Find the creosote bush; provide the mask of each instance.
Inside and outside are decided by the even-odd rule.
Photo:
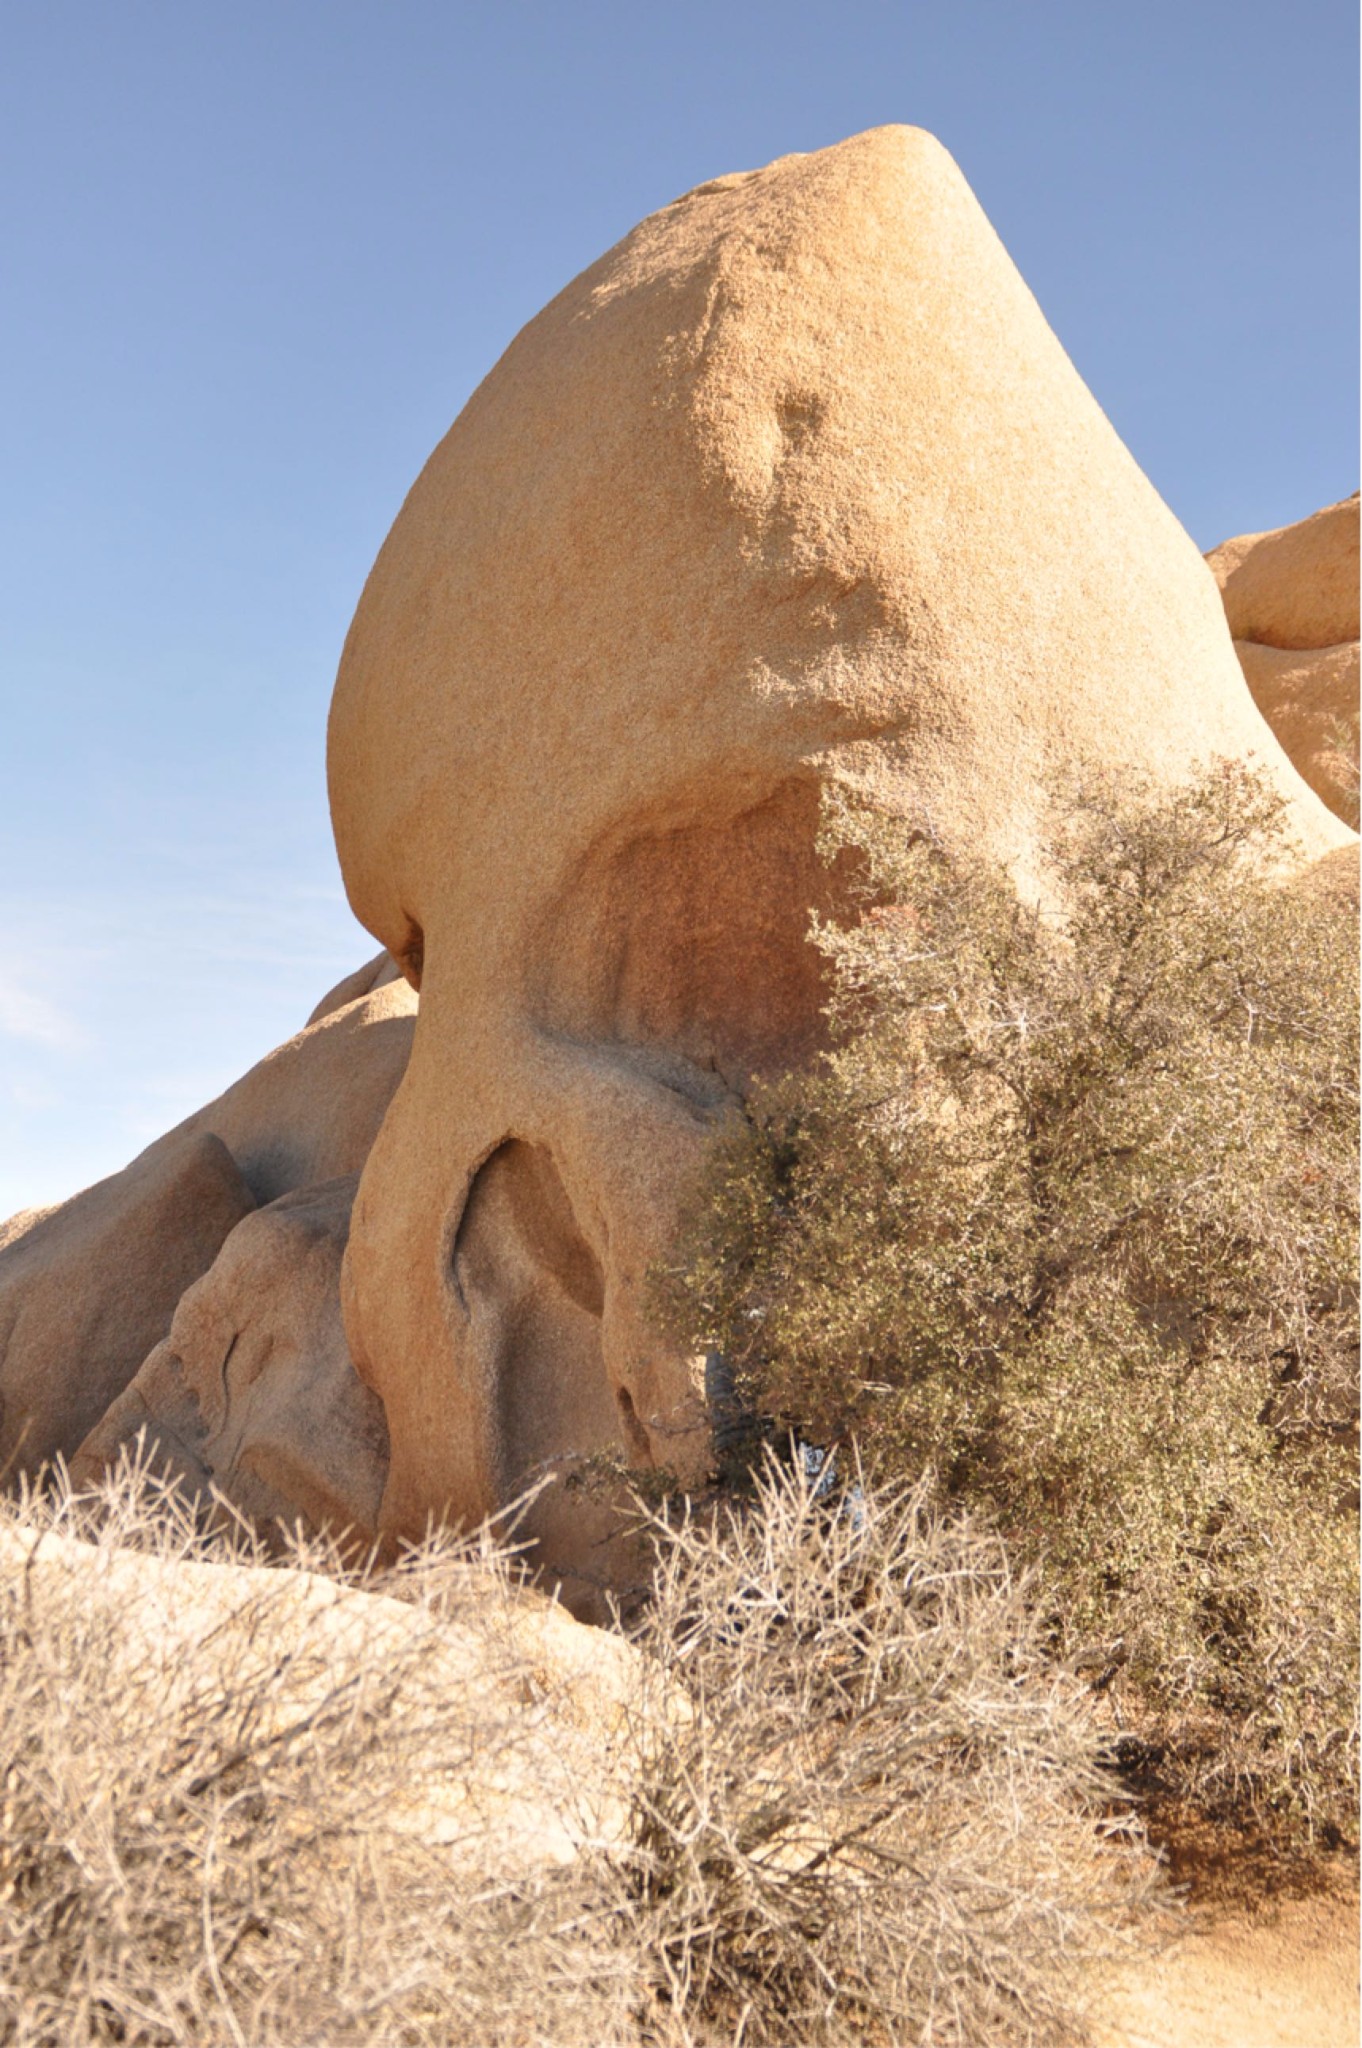
[[[269,1561],[248,1533],[205,1532],[177,1495],[134,1464],[86,1496],[63,1487],[0,1502],[0,2041],[7,2048],[600,2048],[730,2048],[730,2044],[1046,2043],[1082,2038],[1080,1969],[1142,1902],[1148,1867],[1133,1836],[1103,1844],[1092,1729],[1070,1687],[1040,1668],[1031,1617],[995,1541],[935,1515],[921,1493],[831,1492],[772,1462],[749,1499],[707,1518],[640,1509],[654,1539],[658,1585],[636,1626],[636,1685],[585,1745],[544,1707],[546,1675],[497,1615],[524,1600],[504,1546],[437,1535],[391,1574],[364,1577],[317,1544]],[[559,1864],[506,1839],[495,1800],[504,1784],[522,1782],[579,1847]]]
[[[1036,1595],[1055,1659],[1091,1673],[1118,1722],[1161,1758],[1166,1781],[1207,1811],[1325,1838],[1354,1826],[1356,1790],[1357,1008],[1355,930],[1337,908],[1279,880],[1289,855],[1279,803],[1255,772],[1225,763],[1173,794],[1099,775],[1074,776],[1054,795],[1044,903],[1026,899],[1002,865],[943,845],[930,828],[835,802],[825,816],[825,851],[859,855],[865,895],[857,922],[816,928],[829,973],[830,1050],[809,1071],[758,1089],[716,1143],[659,1291],[662,1315],[695,1346],[720,1348],[746,1409],[821,1446],[854,1441],[870,1472],[901,1480],[930,1472],[937,1497],[982,1511],[1037,1576]]]

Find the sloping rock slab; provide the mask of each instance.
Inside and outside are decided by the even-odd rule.
[[[205,1131],[186,1131],[164,1141],[122,1171],[35,1218],[0,1247],[0,1471],[10,1480],[59,1454],[70,1456],[167,1331],[181,1294],[206,1271],[233,1227],[254,1207],[254,1197],[221,1139]]]
[[[579,1625],[559,1606],[516,1587],[492,1565],[453,1562],[436,1605],[392,1597],[307,1570],[187,1560],[10,1524],[0,1526],[0,1595],[11,1588],[24,1599],[34,1627],[99,1646],[77,1681],[89,1693],[91,1724],[123,1740],[126,1716],[199,1721],[219,1703],[226,1720],[246,1701],[251,1744],[257,1755],[336,1706],[387,1716],[400,1762],[382,1820],[458,1855],[513,1870],[570,1860],[581,1845],[618,1832],[623,1820],[622,1739],[640,1658],[623,1640]]]

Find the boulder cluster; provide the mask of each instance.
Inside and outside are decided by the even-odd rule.
[[[341,1320],[340,1273],[357,1181],[410,1054],[417,999],[385,954],[340,984],[317,1007],[307,1026],[214,1101],[156,1142],[121,1172],[51,1209],[19,1216],[0,1228],[0,1456],[11,1480],[61,1456],[80,1481],[93,1481],[144,1433],[155,1463],[198,1491],[214,1488],[265,1530],[280,1522],[373,1535],[384,1482],[388,1442],[382,1406],[354,1372]]]

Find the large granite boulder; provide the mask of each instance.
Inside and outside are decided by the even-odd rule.
[[[256,1203],[222,1139],[204,1131],[183,1131],[160,1143],[126,1169],[56,1207],[16,1218],[11,1233],[0,1245],[0,1472],[10,1481],[60,1454],[70,1456],[168,1329],[180,1297],[209,1267],[229,1233]]]

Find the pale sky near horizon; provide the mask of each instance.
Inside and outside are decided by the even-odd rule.
[[[345,908],[324,808],[323,723],[337,656],[366,571],[408,485],[468,394],[525,319],[641,217],[696,183],[892,120],[929,127],[953,152],[1072,358],[1134,454],[1199,544],[1296,519],[1357,487],[1357,25],[1349,0],[1149,0],[1139,9],[1075,0],[863,0],[563,6],[423,0],[4,0],[0,10],[0,363],[4,389],[0,662],[0,1212],[58,1198],[116,1167],[298,1028],[322,990],[376,949]]]

